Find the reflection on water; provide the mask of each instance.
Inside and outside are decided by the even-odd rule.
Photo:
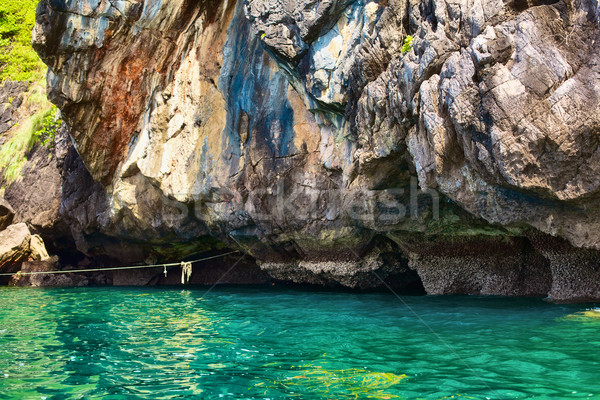
[[[411,297],[406,300],[459,356],[461,360],[393,296],[384,294],[313,293],[268,289],[218,288],[203,298],[203,290],[103,288],[39,289],[0,288],[0,399],[187,399],[210,398],[279,399],[288,398],[315,399],[441,399],[445,398],[496,399],[600,399],[600,313],[589,306],[547,304],[539,300],[462,297]]]

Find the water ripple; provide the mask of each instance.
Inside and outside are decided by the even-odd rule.
[[[0,399],[211,399],[215,398],[268,399],[298,398],[303,399],[439,399],[454,398],[477,399],[600,399],[600,320],[593,308],[570,305],[551,305],[535,299],[508,299],[469,297],[410,297],[405,300],[444,340],[443,344],[394,296],[382,294],[312,293],[263,289],[217,288],[203,299],[204,290],[183,290],[111,288],[29,289],[0,288]]]

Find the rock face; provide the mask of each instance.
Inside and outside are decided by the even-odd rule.
[[[556,298],[600,298],[600,274],[595,266],[600,259],[600,149],[599,5],[596,0],[525,1],[515,0],[403,0],[285,1],[262,0],[84,1],[42,0],[37,11],[34,46],[48,66],[49,97],[61,110],[82,163],[90,174],[83,186],[63,176],[61,211],[82,252],[135,260],[183,257],[217,246],[216,242],[248,251],[274,279],[365,288],[393,282],[398,288],[420,279],[427,293],[550,294]],[[414,37],[409,51],[401,51],[406,36]],[[560,240],[560,250],[553,250],[543,243]]]
[[[4,230],[10,225],[11,225],[14,218],[14,210],[10,205],[5,199],[0,197],[0,231]]]
[[[0,144],[4,144],[5,140],[4,134],[16,124],[19,120],[19,109],[23,102],[23,95],[29,85],[25,82],[15,82],[7,80],[0,85]]]
[[[110,283],[110,279],[102,273],[89,273],[85,274],[79,273],[58,273],[60,274],[44,273],[60,270],[58,263],[58,257],[53,257],[43,261],[29,261],[22,263],[20,271],[21,273],[13,275],[9,283],[10,286],[27,287],[70,287],[77,286],[106,285]],[[35,272],[35,274],[29,275],[25,274]]]
[[[0,233],[0,273],[13,273],[19,271],[22,263],[29,261],[45,261],[49,259],[49,255],[41,238],[37,234],[32,236],[26,224],[21,223],[10,226]],[[0,277],[0,281],[6,281],[5,277]]]
[[[26,225],[24,224],[17,224],[9,227],[0,233],[0,267],[3,272],[14,272],[9,270],[12,266],[28,259],[30,255],[30,247],[31,235]]]
[[[64,158],[63,152],[67,151],[68,137],[66,133],[60,132],[57,136],[56,143],[52,149],[42,146],[36,146],[30,154],[20,179],[8,186],[5,191],[5,198],[14,208],[15,220],[20,223],[25,223],[37,233],[43,234],[49,239],[49,232],[68,231],[66,224],[59,227],[60,221],[59,209],[60,207],[62,182],[61,169]]]

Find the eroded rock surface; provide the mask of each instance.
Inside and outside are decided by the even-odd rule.
[[[0,231],[5,229],[12,224],[14,217],[14,211],[12,207],[4,198],[0,197]]]
[[[8,227],[4,230],[0,232],[0,273],[13,273],[19,271],[23,262],[30,261],[45,261],[49,259],[49,256],[42,239],[37,235],[32,235],[26,224],[20,223]],[[6,277],[0,277],[2,281],[6,281]]]
[[[598,297],[600,283],[588,267],[578,270],[577,281],[565,285],[559,258],[532,244],[532,232],[569,241],[566,247],[596,254],[600,247],[599,173],[598,142],[600,131],[599,7],[596,0],[524,1],[480,0],[282,1],[260,0],[87,1],[41,0],[33,44],[49,67],[49,98],[60,107],[83,163],[93,179],[82,187],[66,180],[64,187],[82,200],[60,202],[64,215],[75,215],[77,246],[88,254],[108,252],[108,241],[137,248],[130,259],[163,259],[202,252],[209,237],[252,254],[263,269],[277,279],[364,288],[381,285],[387,277],[410,281],[417,272],[429,293],[544,294],[567,298]],[[400,50],[407,34],[414,38],[409,52]]]
[[[28,259],[30,255],[30,247],[31,235],[28,228],[25,224],[10,225],[7,229],[0,232],[0,264],[2,272],[15,272],[9,270],[18,267],[18,264]]]
[[[25,82],[16,82],[7,80],[0,85],[0,144],[4,144],[6,140],[6,136],[5,133],[11,129],[20,119],[20,108],[23,103],[24,98],[24,94],[27,90],[29,85]]]

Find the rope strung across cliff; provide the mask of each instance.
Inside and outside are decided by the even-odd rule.
[[[28,272],[0,273],[0,276],[12,276],[18,274],[22,276],[45,274],[68,274],[73,273],[96,272],[127,270],[163,267],[165,272],[167,267],[184,266],[189,281],[189,275],[191,275],[191,265],[194,263],[201,262],[226,256],[238,253],[241,251],[233,251],[231,252],[222,254],[191,261],[187,262],[182,262],[162,264],[135,266],[114,267],[71,270],[50,271],[44,272],[40,271]]]

